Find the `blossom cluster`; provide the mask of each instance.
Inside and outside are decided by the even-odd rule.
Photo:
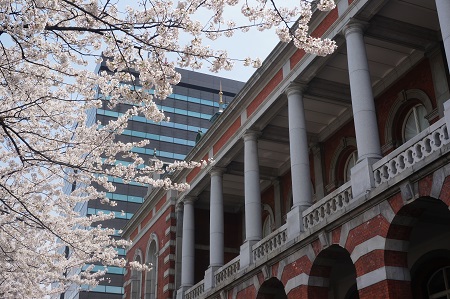
[[[130,263],[119,257],[115,248],[130,246],[129,242],[113,238],[115,230],[103,227],[99,223],[115,216],[109,213],[83,216],[87,201],[96,201],[108,205],[115,205],[105,194],[115,190],[110,177],[182,191],[190,187],[186,184],[173,182],[168,179],[155,179],[152,174],[194,167],[203,167],[212,161],[191,162],[179,161],[165,167],[156,159],[150,166],[132,149],[149,146],[148,140],[126,143],[117,141],[117,136],[125,130],[130,119],[139,115],[156,122],[169,120],[153,101],[167,98],[181,78],[175,67],[200,68],[204,62],[214,71],[232,68],[237,61],[229,57],[225,50],[208,47],[208,40],[232,36],[238,29],[245,32],[254,27],[261,31],[276,27],[281,41],[290,42],[310,53],[325,55],[334,51],[335,42],[310,36],[308,26],[312,13],[311,1],[303,0],[294,8],[283,7],[283,1],[195,0],[166,0],[144,1],[125,8],[122,1],[82,0],[0,0],[0,272],[0,298],[41,298],[62,292],[74,284],[95,286],[106,271],[91,272],[94,263],[109,266],[129,267],[144,271],[149,270],[148,266]],[[102,123],[95,123],[92,118],[96,108],[112,107],[129,107],[118,117]],[[231,6],[238,6],[246,19],[244,23],[226,19],[223,12]],[[335,6],[333,0],[317,0],[317,9],[330,10]],[[90,62],[105,63],[109,72],[96,73]],[[205,24],[194,19],[199,10],[212,16]],[[258,67],[263,63],[256,58],[242,58],[243,64]]]

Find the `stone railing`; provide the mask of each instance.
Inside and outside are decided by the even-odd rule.
[[[201,281],[186,291],[185,295],[185,299],[194,299],[199,297],[204,291],[204,282],[203,280]]]
[[[437,122],[398,148],[382,159],[373,164],[373,170],[375,185],[375,187],[389,180],[411,167],[431,154],[438,151],[444,145],[450,142],[445,119],[442,119]]]
[[[240,267],[240,256],[238,256],[232,260],[228,263],[217,270],[215,276],[215,283],[216,285],[221,283],[226,280],[230,277],[237,273]]]
[[[309,229],[325,220],[328,217],[333,214],[342,209],[350,203],[352,199],[352,195],[351,182],[349,181],[336,190],[317,202],[313,205],[303,212],[303,225],[305,229]]]
[[[287,238],[286,230],[287,226],[285,224],[277,230],[273,232],[266,237],[262,240],[255,244],[253,247],[252,256],[253,254],[253,260],[256,261],[267,255],[276,249],[282,246],[286,242]]]

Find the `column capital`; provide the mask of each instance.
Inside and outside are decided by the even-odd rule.
[[[214,176],[222,176],[226,171],[227,169],[228,168],[215,166],[213,167],[209,170],[209,173],[211,177]]]
[[[291,82],[284,92],[288,97],[293,94],[299,94],[303,95],[303,94],[306,90],[308,86],[306,84],[294,82]]]
[[[243,136],[242,136],[244,141],[252,140],[256,140],[260,137],[262,133],[259,131],[252,130],[248,130],[244,132]]]
[[[368,27],[368,23],[366,22],[355,19],[350,19],[348,23],[344,26],[343,31],[344,34],[346,38],[348,34],[356,32],[363,34],[364,30]]]
[[[184,200],[182,200],[184,205],[193,204],[194,204],[195,200],[196,202],[197,197],[193,196],[187,196],[182,199]]]

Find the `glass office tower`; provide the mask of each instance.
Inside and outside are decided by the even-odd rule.
[[[136,150],[146,161],[150,161],[155,154],[158,159],[167,162],[171,162],[175,160],[183,160],[195,143],[198,132],[205,133],[212,124],[211,120],[219,110],[219,92],[222,91],[224,104],[229,103],[242,87],[244,83],[220,77],[179,69],[182,76],[181,82],[173,88],[173,94],[168,98],[162,101],[156,99],[156,102],[170,118],[170,122],[155,123],[140,116],[133,117],[127,128],[118,139],[123,142],[138,141],[144,139],[150,140],[150,144],[145,147]],[[89,202],[84,205],[80,205],[79,210],[84,214],[95,214],[101,211],[108,213],[112,210],[115,214],[115,219],[104,221],[103,226],[110,227],[120,230],[133,215],[143,201],[148,191],[148,187],[133,183],[124,184],[121,180],[110,178],[116,187],[115,192],[106,194],[110,199],[116,201],[117,206],[111,207],[95,201]],[[118,299],[123,297],[123,279],[124,269],[115,267],[108,267],[108,273],[105,280],[98,287],[91,289],[87,292],[83,291],[70,290],[63,295],[65,299],[77,298],[82,299]],[[106,123],[111,119],[115,119],[128,108],[126,104],[122,104],[113,109],[109,109],[105,100],[103,108],[89,111],[89,121],[93,123],[97,122]],[[99,71],[108,70],[103,62],[99,67]],[[119,250],[120,255],[125,256],[124,250]],[[97,269],[103,269],[100,265]]]

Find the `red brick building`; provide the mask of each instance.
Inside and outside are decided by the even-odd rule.
[[[126,273],[125,298],[213,298],[228,299],[251,298],[265,299],[322,298],[344,299],[363,298],[450,298],[450,137],[447,129],[450,125],[450,77],[448,63],[450,59],[450,0],[340,0],[330,13],[313,12],[312,35],[333,38],[339,47],[333,55],[322,58],[307,54],[290,44],[279,44],[188,156],[188,161],[214,158],[215,163],[205,169],[183,170],[172,175],[173,181],[187,181],[192,188],[182,194],[155,189],[124,230],[124,236],[134,242],[126,258],[154,264],[154,270],[148,273]]]

